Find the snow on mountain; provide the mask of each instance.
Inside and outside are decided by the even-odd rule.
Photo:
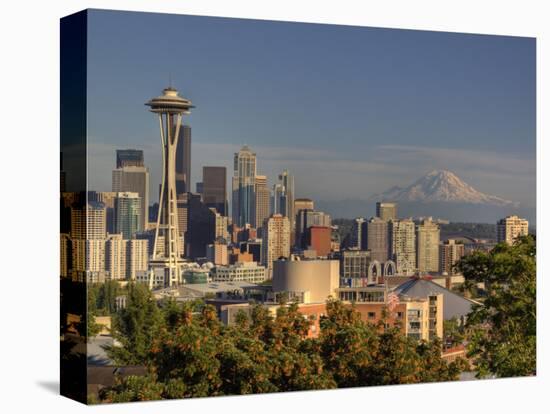
[[[446,170],[433,170],[409,186],[404,188],[395,186],[384,192],[371,197],[372,200],[389,201],[410,201],[427,203],[434,202],[464,203],[477,204],[500,206],[518,206],[518,203],[503,199],[499,197],[482,193],[463,181],[456,175],[450,171]]]

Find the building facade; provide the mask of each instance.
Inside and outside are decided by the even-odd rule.
[[[417,268],[419,272],[439,272],[439,255],[440,233],[439,225],[430,218],[428,218],[421,221],[416,228],[416,240]]]
[[[397,220],[397,204],[392,202],[376,202],[376,217],[386,221],[393,220]]]
[[[149,172],[147,168],[142,166],[130,166],[115,169],[112,173],[112,191],[117,193],[130,192],[138,193],[141,202],[140,205],[140,212],[141,212],[138,231],[142,231],[146,229],[149,215]]]
[[[462,243],[458,243],[455,239],[450,239],[440,244],[439,249],[439,271],[441,274],[456,275],[461,273],[457,270],[455,266],[458,262],[465,254],[465,245]]]
[[[508,216],[502,219],[497,222],[497,243],[504,242],[511,246],[518,237],[528,235],[528,228],[529,224],[527,220],[514,215],[511,216]]]
[[[415,223],[410,219],[389,221],[389,245],[391,249],[391,253],[392,259],[395,263],[397,268],[397,272],[404,275],[413,274],[416,270],[416,240]]]
[[[279,214],[275,214],[266,220],[263,228],[262,243],[263,250],[262,255],[263,261],[263,265],[268,269],[269,273],[273,267],[273,261],[277,260],[282,257],[287,259],[290,255],[290,223],[287,217],[285,217]]]
[[[203,171],[202,192],[203,202],[209,207],[214,208],[223,216],[227,216],[228,212],[227,199],[227,188],[226,167],[210,166],[204,166]]]
[[[243,228],[247,224],[255,224],[253,220],[255,214],[254,212],[256,200],[254,191],[256,179],[256,154],[251,151],[249,147],[245,145],[239,152],[234,154],[234,167],[232,185],[233,195],[232,210],[233,224]]]

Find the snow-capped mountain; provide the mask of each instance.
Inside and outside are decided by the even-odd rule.
[[[450,171],[446,170],[433,170],[409,186],[404,188],[395,186],[384,192],[371,197],[371,200],[384,201],[401,201],[430,203],[434,202],[457,203],[462,203],[499,206],[518,206],[518,203],[503,199],[499,197],[482,193],[463,181],[456,175]]]

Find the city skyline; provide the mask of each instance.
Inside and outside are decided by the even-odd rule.
[[[534,39],[523,38],[368,28],[167,15],[147,15],[148,21],[163,33],[184,34],[197,41],[186,44],[183,52],[163,54],[170,62],[174,85],[197,104],[200,110],[188,119],[193,131],[192,189],[200,178],[201,167],[209,165],[225,166],[231,172],[232,155],[247,143],[258,155],[258,164],[273,186],[280,171],[286,168],[296,177],[296,195],[322,201],[364,198],[396,185],[408,185],[411,179],[435,168],[450,169],[480,190],[519,202],[525,206],[534,206],[535,184]],[[150,67],[146,60],[156,61],[149,32],[140,31],[143,14],[91,11],[90,18],[102,24],[91,25],[89,40],[90,63],[88,69],[90,108],[89,114],[90,186],[99,191],[109,191],[109,177],[103,174],[115,167],[114,150],[128,148],[142,149],[151,174],[151,202],[156,200],[160,161],[157,132],[142,114],[142,98],[154,95],[170,76]],[[223,59],[225,73],[214,73],[216,59]],[[406,65],[408,76],[395,77],[398,64]],[[264,52],[251,33],[271,43]],[[319,37],[327,43],[323,50],[311,42]],[[275,74],[274,59],[284,68],[284,74]],[[104,37],[114,33],[118,41],[105,44]],[[237,39],[223,40],[229,30],[236,32]],[[120,23],[124,19],[125,33],[119,32],[114,22]],[[308,51],[298,63],[293,59],[304,50]],[[288,44],[288,36],[294,36],[297,45]],[[336,105],[324,106],[326,100],[336,101]],[[282,39],[274,40],[281,31],[286,33]],[[208,82],[214,75],[219,82]]]

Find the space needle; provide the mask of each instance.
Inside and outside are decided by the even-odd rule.
[[[164,277],[164,286],[168,287],[178,283],[183,262],[179,254],[181,241],[178,226],[176,180],[176,148],[183,116],[190,114],[190,109],[194,107],[189,99],[179,96],[178,91],[170,86],[164,89],[162,95],[148,101],[145,105],[149,106],[151,112],[158,114],[162,152],[162,175],[158,215],[156,224],[152,258],[150,262],[150,279],[149,284],[152,288],[154,278]],[[161,236],[164,241],[164,249],[157,249]]]

